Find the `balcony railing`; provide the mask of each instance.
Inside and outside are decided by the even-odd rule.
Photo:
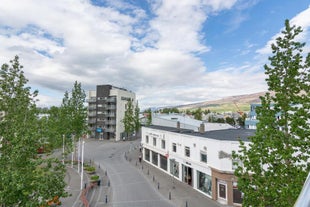
[[[116,102],[116,97],[110,97],[105,100],[108,102]]]

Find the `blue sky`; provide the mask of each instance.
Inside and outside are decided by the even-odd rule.
[[[32,89],[39,89],[39,106],[60,105],[65,91],[70,91],[75,81],[81,82],[85,91],[94,90],[96,85],[109,84],[126,88],[135,92],[141,108],[161,106],[171,106],[217,99],[228,96],[254,93],[267,90],[263,68],[263,64],[267,64],[270,53],[270,45],[283,29],[285,19],[289,19],[292,23],[303,27],[304,31],[299,37],[299,41],[306,42],[305,52],[309,52],[310,0],[91,0],[56,0],[52,1],[28,0],[16,2],[8,0],[2,0],[0,10],[0,63],[6,63],[16,55],[19,55],[27,78]]]

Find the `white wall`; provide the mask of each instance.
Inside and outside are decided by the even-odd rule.
[[[192,167],[198,170],[206,173],[211,175],[210,167],[217,169],[221,171],[233,172],[232,167],[232,161],[231,157],[220,159],[219,156],[219,152],[222,151],[231,156],[233,150],[237,151],[239,147],[239,141],[222,141],[209,138],[200,137],[183,134],[160,130],[143,127],[142,130],[142,144],[149,149],[157,152],[163,154],[169,153],[169,158],[173,158],[181,163],[190,162]],[[207,154],[207,163],[200,162],[200,152],[205,150],[206,148]],[[161,149],[161,139],[166,139],[166,150]],[[190,147],[190,157],[185,157],[185,146]],[[176,153],[172,151],[172,143],[177,143],[177,151]],[[153,137],[157,137],[157,145],[155,148],[153,145]],[[145,142],[145,137],[147,134],[149,137],[149,142],[147,145]],[[178,171],[181,172],[181,169]]]
[[[116,96],[117,100],[116,101],[117,105],[116,106],[117,111],[116,112],[116,125],[115,140],[117,141],[121,140],[120,133],[124,132],[124,125],[122,122],[123,119],[125,114],[125,105],[127,104],[127,100],[122,100],[122,97],[126,98],[130,98],[133,99],[133,104],[134,106],[136,101],[135,99],[135,95],[133,92],[122,90],[116,88],[112,88],[110,91],[110,96]]]

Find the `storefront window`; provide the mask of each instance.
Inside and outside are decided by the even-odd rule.
[[[167,158],[165,156],[161,155],[160,156],[160,168],[166,171],[167,171]]]
[[[237,182],[233,182],[233,203],[236,203],[241,204],[242,202],[242,192],[239,190],[238,189]]]
[[[179,177],[179,163],[173,159],[170,159],[170,172],[173,176],[178,177]]]
[[[157,153],[153,151],[152,152],[152,163],[157,166],[158,164],[158,153]]]
[[[199,171],[197,171],[197,176],[198,180],[197,181],[198,185],[198,189],[206,193],[211,196],[212,196],[212,180],[211,176],[208,175]]]
[[[145,148],[144,150],[145,152],[145,160],[150,161],[150,150]]]

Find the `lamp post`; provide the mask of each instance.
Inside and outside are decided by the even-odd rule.
[[[80,187],[81,191],[83,188],[83,172],[84,158],[84,146],[85,142],[83,139],[82,143],[81,158],[81,187],[80,185],[81,189]]]
[[[65,152],[65,146],[64,142],[65,138],[65,135],[63,135],[63,144],[62,157],[62,162],[64,166]]]

